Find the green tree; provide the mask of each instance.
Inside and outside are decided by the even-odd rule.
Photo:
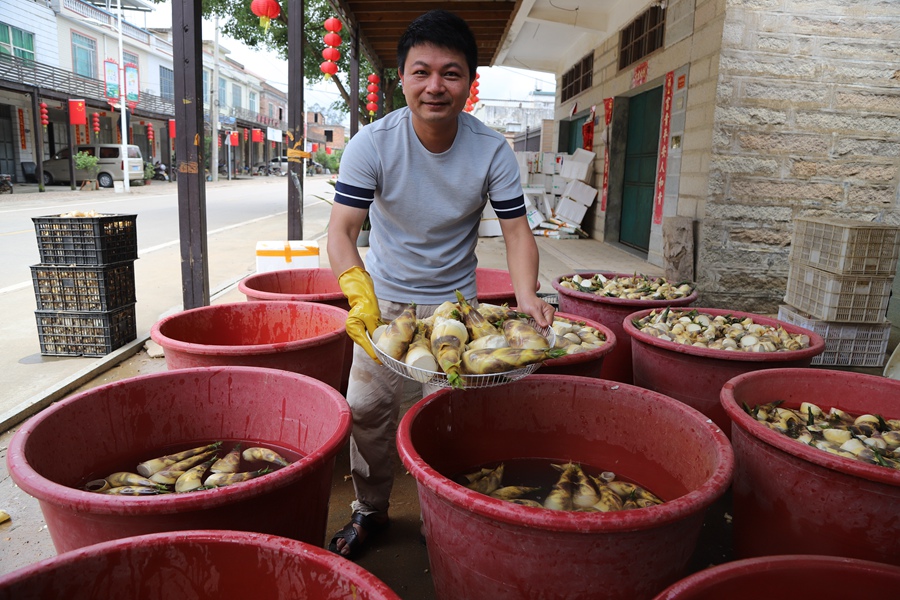
[[[284,59],[288,59],[288,42],[289,2],[280,0],[281,15],[271,23],[267,34],[259,24],[259,18],[252,13],[248,0],[202,0],[202,13],[204,20],[218,15],[222,33],[254,49],[266,49],[275,52]],[[316,84],[325,78],[319,67],[323,60],[322,51],[325,47],[323,39],[326,32],[322,23],[329,17],[336,16],[328,0],[304,0],[303,56],[305,81]],[[344,43],[339,49],[341,53],[338,76],[329,78],[341,96],[341,100],[329,107],[344,114],[349,113],[350,89],[347,80],[350,65],[348,44],[349,34],[346,26],[340,33]],[[384,96],[384,113],[406,105],[405,99],[399,86],[399,77],[396,69],[387,69],[381,75],[380,89]],[[366,109],[367,76],[375,70],[363,54],[360,58],[359,109],[358,120],[360,124],[368,124],[370,117]],[[151,0],[157,4],[165,0]]]

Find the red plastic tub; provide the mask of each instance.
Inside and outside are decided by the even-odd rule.
[[[785,555],[739,560],[707,569],[690,576],[671,586],[654,600],[749,600],[795,598],[851,598],[861,596],[883,598],[895,597],[900,589],[900,568],[880,563],[846,558],[808,555]]]
[[[808,367],[814,357],[824,351],[825,342],[818,334],[800,327],[756,314],[718,309],[691,307],[698,312],[714,316],[727,315],[738,318],[752,317],[754,323],[784,328],[788,333],[809,335],[810,346],[802,350],[779,352],[748,352],[720,350],[676,344],[639,331],[632,323],[648,315],[652,309],[638,311],[627,316],[621,323],[626,335],[632,339],[632,354],[634,381],[635,385],[662,393],[686,403],[709,417],[730,436],[731,422],[718,400],[723,384],[735,376],[752,371],[776,368]]]
[[[540,368],[540,374],[574,375],[588,377],[601,378],[603,360],[613,352],[618,341],[611,329],[597,322],[575,315],[556,312],[556,316],[573,321],[582,322],[589,326],[594,328],[605,337],[606,341],[601,347],[583,352],[545,361]]]
[[[478,301],[498,305],[507,304],[514,307],[517,303],[514,290],[509,272],[501,269],[476,268],[476,293]]]
[[[731,420],[736,466],[733,494],[733,531],[735,552],[740,558],[773,554],[825,554],[900,565],[900,471],[836,456],[797,442],[758,423],[742,410],[742,403],[752,406],[782,399],[784,407],[796,408],[806,400],[825,410],[835,407],[854,415],[880,413],[885,419],[900,418],[900,381],[859,373],[818,369],[774,369],[744,374],[727,382],[721,392],[721,403]]]
[[[731,480],[733,457],[727,438],[698,412],[663,395],[624,384],[582,377],[537,374],[507,385],[469,390],[440,390],[414,405],[402,418],[398,433],[398,447],[403,463],[416,480],[436,593],[440,599],[577,599],[598,598],[638,600],[651,597],[681,577],[694,549],[707,507],[725,492]],[[561,512],[512,504],[485,496],[453,482],[451,478],[474,467],[520,458],[543,458],[561,462],[572,461],[612,470],[652,490],[668,502],[649,508],[611,513]]]
[[[327,304],[349,311],[350,306],[340,287],[338,280],[330,268],[317,268],[315,269],[287,269],[254,274],[245,278],[238,283],[238,288],[246,297],[248,301],[297,301]],[[353,343],[349,336],[345,336],[345,345],[342,376],[340,387],[341,393],[346,394],[350,370],[352,363]]]
[[[76,550],[30,565],[0,578],[0,600],[45,600],[51,598],[65,598],[69,600],[119,600],[123,598],[244,600],[250,598],[282,599],[299,598],[322,600],[399,600],[398,596],[372,574],[351,562],[310,544],[274,536],[243,532],[206,530],[161,533],[115,540]]]
[[[632,344],[631,337],[625,334],[622,325],[623,318],[636,311],[645,308],[649,309],[670,306],[686,306],[694,302],[698,295],[696,290],[689,296],[674,300],[637,300],[600,296],[595,294],[573,290],[560,285],[560,281],[565,277],[573,277],[575,273],[557,277],[551,284],[558,293],[559,310],[599,322],[612,330],[617,339],[616,348],[605,358],[601,371],[601,378],[632,384],[633,380],[631,349]],[[634,276],[630,273],[615,273],[601,272],[603,276],[609,278]],[[578,273],[583,277],[593,277],[597,272],[591,273]]]
[[[334,388],[309,377],[281,370],[244,367],[215,367],[176,370],[131,378],[94,388],[63,400],[28,420],[11,440],[7,458],[10,473],[17,486],[38,500],[56,549],[62,552],[113,539],[164,531],[195,529],[230,529],[272,534],[321,545],[324,539],[335,456],[350,434],[351,418],[346,401]],[[248,482],[201,492],[142,497],[122,497],[86,492],[72,486],[157,455],[161,449],[219,440],[252,441],[290,450],[302,456],[292,464]]]
[[[341,384],[346,341],[345,324],[348,312],[338,307],[314,303],[265,301],[213,305],[180,312],[162,319],[151,327],[151,338],[164,348],[167,367],[173,369],[209,366],[241,365],[280,369],[308,375],[339,389]]]
[[[316,268],[314,269],[288,269],[259,273],[246,277],[238,283],[238,288],[246,297],[248,301],[299,301],[321,303],[339,307],[349,311],[350,305],[340,288],[338,280],[330,268]]]

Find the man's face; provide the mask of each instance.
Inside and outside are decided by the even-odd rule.
[[[407,54],[402,77],[402,86],[404,95],[415,120],[434,124],[455,121],[458,115],[463,109],[470,90],[470,74],[464,55],[460,52],[434,46],[429,43],[412,47]]]

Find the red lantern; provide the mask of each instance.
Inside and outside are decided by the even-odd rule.
[[[336,47],[341,45],[342,41],[341,36],[334,32],[325,34],[324,39],[324,43],[328,46]]]
[[[377,102],[378,100],[378,95],[375,93],[369,92],[371,93],[367,94],[366,99],[370,102]]]
[[[327,61],[337,62],[341,57],[340,51],[335,48],[331,47],[326,47],[322,52],[322,57]]]
[[[321,63],[320,68],[325,75],[326,79],[336,74],[338,70],[337,65],[333,62],[328,61]]]
[[[341,36],[336,33],[342,29],[342,24],[338,18],[330,17],[324,21],[324,27],[329,33],[325,34],[324,39],[324,43],[327,47],[323,50],[322,55],[326,62],[322,63],[320,67],[325,76],[325,79],[330,79],[330,77],[336,74],[338,69],[336,63],[340,58],[340,53],[336,47],[341,45],[342,41]]]
[[[476,95],[472,95],[471,97],[471,101],[473,105],[478,103],[479,99],[480,98]]]
[[[367,76],[367,80],[371,83],[376,84],[380,83],[380,77],[376,74],[372,73]]]
[[[342,28],[342,22],[338,19],[334,17],[330,17],[324,21],[324,27],[327,31],[332,32],[340,32]]]
[[[271,19],[277,18],[280,14],[281,10],[277,0],[253,0],[251,4],[251,12],[260,18],[260,24],[267,33]]]
[[[377,103],[373,102],[369,102],[366,106],[367,110],[368,110],[370,115],[374,115],[378,108],[378,107]]]
[[[367,91],[373,93],[377,93],[379,89],[379,86],[373,83],[371,83],[367,85]]]
[[[45,131],[50,122],[49,117],[48,105],[42,101],[39,105],[40,109],[40,115],[41,123],[45,129]]]

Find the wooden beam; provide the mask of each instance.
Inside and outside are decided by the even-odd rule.
[[[175,102],[176,137],[175,146],[177,177],[183,304],[184,310],[210,305],[205,192],[205,169],[202,82],[202,31],[201,2],[172,2],[173,61],[175,76],[174,84]]]
[[[288,15],[296,15],[300,18],[289,18],[288,31],[288,51],[289,55],[288,66],[288,173],[287,240],[303,240],[303,161],[299,154],[305,151],[304,129],[306,117],[304,112],[303,23],[304,0],[288,0]]]

